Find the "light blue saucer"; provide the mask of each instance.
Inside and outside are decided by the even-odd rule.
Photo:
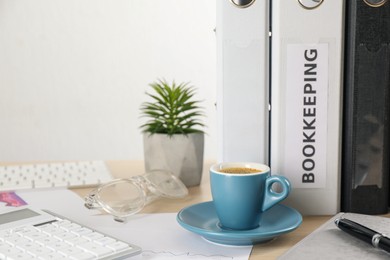
[[[302,217],[300,213],[294,209],[280,204],[276,205],[264,213],[260,227],[254,229],[241,231],[224,229],[220,227],[218,218],[212,201],[193,205],[182,209],[177,215],[177,221],[182,227],[201,236],[210,241],[221,244],[230,245],[251,245],[268,241],[276,237],[294,230],[302,223]]]

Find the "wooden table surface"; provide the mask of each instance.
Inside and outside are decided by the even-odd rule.
[[[269,242],[263,244],[259,244],[254,246],[251,254],[250,259],[275,259],[309,234],[325,222],[331,218],[331,216],[304,216],[302,225],[292,232],[281,236]],[[201,185],[199,186],[189,188],[189,194],[186,198],[174,200],[168,199],[160,199],[146,206],[141,213],[175,213],[187,206],[194,204],[211,200],[211,194],[208,170],[212,162],[205,162]],[[144,168],[143,161],[108,161],[106,163],[113,176],[119,178],[125,178],[145,173],[144,172]],[[88,194],[91,188],[85,188],[81,189],[72,189],[78,194],[83,197]]]

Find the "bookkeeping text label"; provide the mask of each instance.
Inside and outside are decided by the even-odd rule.
[[[287,44],[287,52],[285,92],[285,133],[284,138],[285,152],[282,170],[285,175],[289,178],[293,186],[299,188],[322,188],[326,186],[326,163],[327,143],[326,134],[328,130],[327,125],[328,71],[328,44]]]
[[[316,87],[315,83],[317,80],[317,60],[318,54],[317,49],[310,49],[304,51],[304,57],[305,61],[304,66],[304,74],[303,97],[303,146],[302,153],[304,157],[302,164],[303,173],[302,176],[302,183],[315,183],[315,160],[313,159],[315,154],[315,133],[316,128],[315,124],[316,108]],[[307,100],[313,100],[310,102]]]

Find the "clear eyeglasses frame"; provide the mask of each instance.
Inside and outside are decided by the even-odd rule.
[[[154,170],[141,175],[134,176],[127,179],[117,179],[101,185],[93,190],[84,198],[85,202],[85,207],[89,209],[101,209],[113,216],[116,221],[121,222],[125,222],[129,216],[136,214],[140,211],[147,205],[160,197],[164,197],[173,199],[182,198],[188,195],[188,190],[181,180],[168,171],[162,170]]]

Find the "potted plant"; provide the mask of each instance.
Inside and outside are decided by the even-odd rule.
[[[195,88],[185,83],[176,84],[174,81],[170,84],[164,80],[158,80],[148,85],[153,89],[153,93],[146,92],[147,96],[151,97],[151,101],[142,103],[141,108],[142,116],[149,119],[141,127],[143,134],[145,170],[147,171],[159,169],[164,169],[170,171],[181,180],[188,187],[200,184],[203,167],[204,133],[202,129],[205,125],[201,122],[200,118],[204,116],[202,109],[199,105],[200,101],[194,100]]]

